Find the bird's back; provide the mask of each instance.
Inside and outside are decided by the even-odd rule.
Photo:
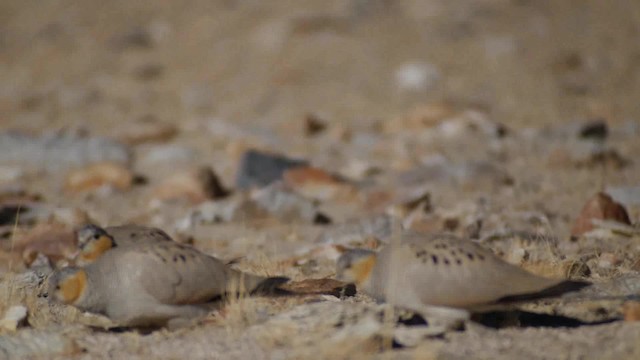
[[[563,280],[550,279],[534,275],[497,257],[490,251],[470,241],[451,237],[433,238],[427,241],[407,241],[401,244],[389,245],[378,254],[380,264],[374,271],[380,282],[378,293],[386,297],[402,297],[401,291],[415,291],[414,296],[424,304],[455,307],[467,307],[494,302],[506,297],[536,293],[560,284]]]

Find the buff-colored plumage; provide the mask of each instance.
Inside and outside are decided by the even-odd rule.
[[[422,235],[415,233],[404,233],[401,241],[387,246],[377,253],[365,250],[356,250],[346,253],[339,259],[337,267],[338,277],[350,282],[355,282],[361,290],[380,301],[384,301],[406,308],[428,313],[430,308],[472,309],[505,300],[550,295],[556,295],[583,287],[586,283],[540,277],[504,261],[477,243],[447,235],[438,237]]]
[[[50,289],[54,292],[54,298],[87,311],[104,314],[122,325],[146,325],[161,324],[174,318],[191,318],[205,313],[199,306],[227,293],[249,293],[262,290],[269,290],[286,281],[286,278],[268,278],[240,272],[231,268],[216,258],[205,254],[190,246],[174,242],[170,238],[157,241],[149,237],[157,234],[139,237],[134,244],[119,244],[114,240],[115,246],[104,252],[92,262],[81,268],[69,268],[52,277]],[[112,238],[105,230],[94,226],[95,239]],[[158,234],[140,228],[140,233]],[[111,230],[118,237],[121,229]]]

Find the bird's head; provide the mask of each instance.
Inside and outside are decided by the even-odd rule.
[[[362,249],[353,249],[355,250],[350,250],[341,255],[337,262],[336,271],[338,280],[350,283],[354,283],[358,286],[368,280],[376,263],[377,255],[374,251]]]
[[[84,269],[75,267],[67,267],[55,272],[49,279],[49,292],[56,301],[66,304],[74,304],[81,298],[87,287],[87,274]]]
[[[85,265],[94,261],[107,251],[116,246],[116,244],[112,236],[107,233],[103,228],[92,224],[88,224],[77,230],[78,245],[80,250],[76,263],[78,265]]]

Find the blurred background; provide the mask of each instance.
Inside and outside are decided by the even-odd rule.
[[[296,1],[213,0],[179,1],[80,1],[2,0],[0,10],[0,126],[30,129],[46,127],[89,126],[96,132],[105,132],[122,122],[148,117],[185,126],[213,118],[236,123],[260,124],[273,131],[289,131],[311,113],[329,123],[377,126],[420,104],[435,103],[445,106],[480,109],[499,122],[520,128],[599,117],[614,123],[637,117],[640,111],[640,2],[632,0],[482,0],[474,1],[428,0],[318,0]]]

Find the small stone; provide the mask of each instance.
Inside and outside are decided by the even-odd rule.
[[[413,217],[419,216],[423,214],[430,213],[432,210],[431,193],[420,190],[421,191],[405,191],[397,193],[391,204],[386,209],[387,214],[400,218],[404,218],[413,214]]]
[[[597,263],[600,268],[605,269],[610,269],[622,263],[622,260],[614,254],[612,253],[602,253],[598,259]]]
[[[25,171],[17,166],[8,166],[0,165],[0,183],[7,183],[14,182],[18,181],[25,176]]]
[[[622,306],[622,310],[623,316],[625,321],[631,322],[640,321],[640,302],[636,301],[626,301]]]
[[[70,132],[48,132],[39,137],[13,131],[0,132],[0,165],[18,166],[24,168],[38,170],[46,170],[52,172],[57,172],[101,162],[112,162],[120,164],[128,164],[130,160],[129,149],[124,145],[113,140],[105,138],[88,136]]]
[[[20,305],[16,305],[10,307],[5,313],[3,318],[0,321],[0,329],[8,332],[12,332],[16,331],[19,325],[26,319],[27,313],[27,307]]]
[[[385,243],[388,242],[394,229],[393,218],[387,215],[378,214],[373,216],[348,220],[343,223],[332,225],[319,236],[314,242],[322,244],[351,245],[355,243],[360,243],[364,240],[370,238],[374,238]]]
[[[356,292],[355,286],[352,284],[347,284],[337,280],[326,278],[322,279],[306,279],[301,281],[289,282],[279,287],[281,289],[299,295],[312,295],[323,294],[332,295],[338,297],[349,296],[347,297],[355,296]]]
[[[446,103],[430,103],[428,104],[424,104],[417,107],[397,118],[387,121],[383,125],[384,130],[392,133],[431,127],[438,125],[445,119],[453,116],[455,112],[452,106]]]
[[[362,181],[375,175],[381,172],[381,170],[372,164],[365,161],[357,160],[350,160],[344,167],[339,170],[340,174],[348,178],[353,179],[357,181]]]
[[[132,73],[133,77],[139,80],[144,81],[149,81],[157,79],[163,74],[164,70],[164,66],[160,64],[154,63],[148,63],[139,66],[134,69]]]
[[[571,232],[571,236],[579,236],[594,229],[592,219],[611,220],[630,225],[631,223],[626,210],[623,206],[616,202],[606,193],[601,192],[598,193],[587,202],[573,226]]]
[[[299,167],[287,170],[283,174],[283,178],[285,185],[292,189],[299,194],[305,197],[322,201],[338,199],[352,199],[355,195],[355,188],[338,177],[323,170],[311,167]]]
[[[250,195],[252,200],[261,208],[277,218],[288,221],[300,220],[313,223],[317,219],[318,211],[316,204],[311,200],[303,197],[298,194],[287,189],[282,183],[278,182],[266,187],[252,191]]]
[[[200,167],[191,170],[177,173],[169,177],[153,189],[152,194],[152,199],[162,201],[182,199],[186,199],[193,203],[200,203],[210,199],[217,199],[222,198],[228,195],[228,191],[224,189],[219,179],[210,167]]]
[[[608,134],[608,127],[606,121],[603,119],[596,119],[590,121],[583,125],[579,132],[579,137],[582,138],[598,140],[603,140],[607,138]]]
[[[316,136],[326,130],[327,126],[326,122],[315,114],[308,114],[305,118],[305,136],[310,137]]]
[[[286,170],[299,167],[308,166],[308,161],[291,159],[280,155],[269,154],[264,152],[260,152],[256,150],[249,150],[243,154],[236,177],[236,187],[240,189],[248,189],[254,187],[263,187],[268,185],[275,181],[280,180],[283,174]]]
[[[15,243],[13,247],[13,251],[21,254],[26,265],[30,266],[38,258],[38,254],[42,254],[54,262],[61,260],[72,258],[74,254],[77,250],[75,233],[72,230],[65,226],[50,224],[37,225],[37,226],[25,233],[20,234],[16,234]]]
[[[529,257],[526,249],[519,247],[518,247],[511,249],[511,250],[507,255],[506,260],[511,263],[513,264],[517,264],[518,265],[523,263]]]
[[[151,49],[154,45],[154,39],[151,33],[143,27],[135,27],[126,31],[111,38],[110,44],[113,49],[119,51],[133,49]]]
[[[217,223],[222,222],[241,221],[256,218],[262,218],[267,215],[264,210],[259,209],[255,203],[249,200],[246,194],[242,193],[238,193],[223,199],[214,201],[210,200],[204,202],[200,204],[192,210],[189,215],[178,222],[177,229],[182,232],[192,229],[196,225]]]
[[[489,119],[486,113],[476,110],[467,110],[454,117],[444,119],[434,130],[433,135],[437,137],[454,138],[461,138],[465,136],[473,136],[479,134],[490,137],[501,138],[505,136],[508,132],[507,128],[502,124]]]
[[[133,185],[134,176],[132,172],[126,167],[120,164],[111,162],[101,162],[79,169],[74,170],[68,174],[65,183],[65,190],[74,193],[92,191],[105,186],[111,187],[122,191],[127,190]]]
[[[177,133],[177,128],[172,124],[171,124],[157,120],[153,115],[147,115],[135,121],[127,122],[122,126],[118,126],[112,136],[123,143],[130,145],[136,145],[144,143],[156,142],[165,142],[173,138]]]
[[[425,339],[431,337],[438,337],[442,336],[447,332],[447,328],[439,325],[423,326],[409,326],[399,325],[394,330],[394,341],[398,344],[404,347],[415,347],[424,342]]]
[[[442,77],[440,70],[433,64],[421,62],[412,62],[401,65],[395,72],[395,80],[397,88],[403,91],[427,91],[433,88]]]
[[[590,220],[595,229],[589,232],[584,234],[586,236],[599,237],[598,233],[603,234],[607,234],[604,236],[600,236],[600,238],[606,238],[618,236],[622,236],[631,237],[636,234],[640,234],[640,229],[636,229],[634,226],[626,224],[613,220],[602,220],[594,218]]]
[[[161,165],[167,165],[172,166],[177,163],[188,163],[197,157],[198,153],[190,147],[174,144],[159,144],[146,147],[145,152],[138,157],[138,165],[147,168],[155,168]]]

